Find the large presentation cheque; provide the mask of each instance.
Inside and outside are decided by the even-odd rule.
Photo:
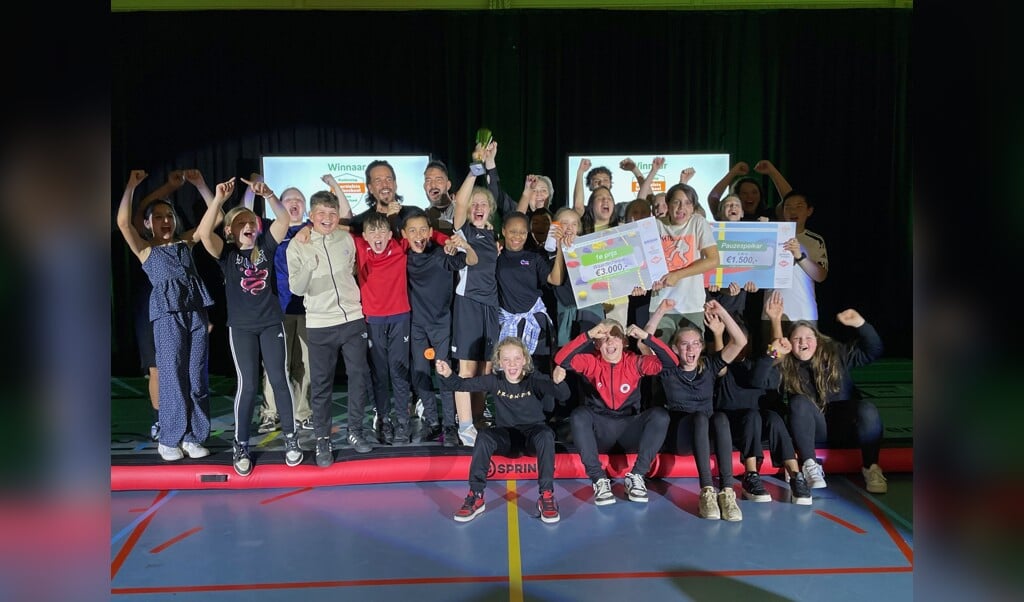
[[[742,287],[749,281],[761,288],[790,288],[792,284],[793,255],[782,247],[785,241],[794,237],[796,224],[792,222],[710,222],[720,257],[720,267],[705,273],[705,286],[716,285],[725,288],[734,281]]]
[[[652,283],[667,273],[664,254],[654,217],[641,220],[576,238],[573,245],[563,248],[567,270],[566,277],[570,279],[577,307],[581,308],[610,301],[630,294],[636,286],[648,290]]]

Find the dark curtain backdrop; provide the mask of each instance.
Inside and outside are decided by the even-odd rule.
[[[913,276],[909,113],[911,12],[902,10],[819,10],[699,12],[543,11],[436,12],[169,12],[113,14],[112,182],[118,200],[130,168],[151,172],[135,199],[162,183],[171,169],[199,167],[209,184],[258,170],[262,154],[429,153],[449,163],[455,188],[464,176],[475,130],[485,124],[499,142],[498,166],[507,189],[515,194],[526,173],[548,173],[556,183],[556,205],[564,204],[565,156],[570,153],[611,153],[626,149],[655,152],[727,152],[734,162],[771,159],[792,184],[813,198],[817,207],[807,226],[826,237],[831,275],[818,289],[822,329],[846,336],[833,315],[853,306],[880,329],[890,357],[911,357]],[[112,369],[115,374],[136,373],[138,364],[130,308],[132,292],[142,275],[117,230],[112,228]],[[212,314],[216,328],[211,349],[211,373],[233,375],[221,304]],[[197,220],[203,205],[188,184],[176,197],[189,226]],[[212,288],[220,286],[216,265],[196,249]],[[400,182],[400,194],[421,196],[422,181]],[[766,180],[771,203],[778,197]]]

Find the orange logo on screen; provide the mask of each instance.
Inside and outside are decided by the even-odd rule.
[[[347,195],[364,195],[367,191],[365,183],[361,182],[339,182],[339,185],[342,191]]]
[[[657,179],[652,183],[651,188],[653,194],[661,193],[667,191],[666,182],[662,179]],[[640,184],[634,179],[631,183],[631,191],[635,193],[639,191]]]

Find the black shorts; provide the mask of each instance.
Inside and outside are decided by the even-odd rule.
[[[149,300],[147,295],[141,302],[137,301],[133,309],[135,337],[139,353],[140,365],[143,375],[148,375],[149,369],[156,367],[154,334],[153,333],[153,325],[149,318]]]
[[[460,295],[456,295],[454,305],[452,345],[451,358],[479,361],[490,361],[499,331],[497,307],[482,304]]]

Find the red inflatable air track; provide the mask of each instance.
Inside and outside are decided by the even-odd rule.
[[[307,463],[294,468],[280,464],[257,464],[248,477],[238,477],[230,465],[170,464],[138,466],[113,466],[111,470],[111,487],[112,491],[152,490],[295,488],[301,487],[426,481],[467,481],[471,458],[467,455],[342,459],[325,469]],[[492,480],[535,480],[537,476],[535,457],[527,456],[512,458],[493,456],[488,478]],[[816,454],[822,461],[826,474],[858,473],[861,466],[861,451],[853,449],[820,449]],[[655,460],[651,475],[657,477],[697,477],[697,472],[693,457],[659,453]],[[883,448],[879,462],[886,472],[912,472],[913,448]],[[556,457],[555,478],[570,479],[586,479],[586,474],[576,453],[558,453]],[[631,454],[600,455],[603,464],[612,477],[622,477],[632,465],[635,455]],[[762,473],[772,474],[776,472],[766,450]],[[738,454],[734,453],[734,475],[743,473]]]

